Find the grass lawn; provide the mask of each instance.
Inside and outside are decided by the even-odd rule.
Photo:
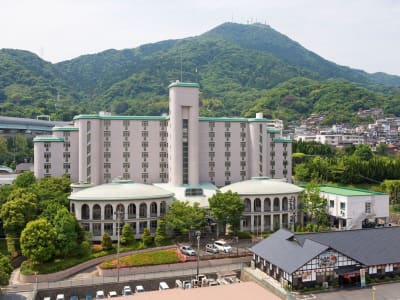
[[[148,252],[144,253],[140,253],[120,258],[120,267],[133,267],[151,265],[158,265],[163,264],[178,263],[182,261],[182,257],[178,253],[177,249],[168,249],[162,250]],[[112,259],[114,260],[109,260],[102,263],[100,267],[104,269],[116,268],[117,264],[117,259]]]

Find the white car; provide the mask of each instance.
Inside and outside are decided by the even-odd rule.
[[[132,290],[130,286],[124,286],[122,292],[122,296],[127,296],[132,295]]]
[[[95,292],[97,293],[96,294],[95,298],[98,299],[105,299],[105,295],[103,290],[99,290]]]
[[[135,287],[135,293],[141,293],[145,291],[143,286],[141,285],[139,285]]]
[[[108,294],[108,298],[118,297],[118,295],[116,291],[110,291]]]
[[[232,247],[224,241],[223,240],[219,240],[214,242],[214,246],[221,252],[230,253],[232,252]]]
[[[56,300],[64,300],[65,299],[64,294],[58,294],[57,293]]]
[[[191,256],[196,256],[196,253],[194,249],[190,246],[181,246],[180,249],[181,252],[186,255]]]

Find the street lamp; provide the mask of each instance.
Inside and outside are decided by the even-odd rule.
[[[199,259],[200,243],[200,239],[201,233],[200,231],[196,231],[197,245],[197,270],[196,275],[197,273],[197,280],[199,277]]]
[[[117,282],[119,282],[120,272],[120,229],[121,213],[124,213],[119,210],[118,209],[116,213],[117,223],[117,229],[116,227],[117,233]]]

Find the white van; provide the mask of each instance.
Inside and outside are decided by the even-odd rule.
[[[159,290],[165,290],[169,289],[169,287],[167,283],[165,282],[160,282],[159,285]]]

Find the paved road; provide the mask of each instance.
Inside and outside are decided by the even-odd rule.
[[[307,295],[297,297],[297,299],[302,300],[367,300],[371,299],[382,300],[400,300],[400,283],[393,283],[389,284],[384,284],[375,286],[375,298],[373,298],[373,292],[371,287],[360,289],[348,290],[348,289],[335,292],[327,293],[323,293]]]

